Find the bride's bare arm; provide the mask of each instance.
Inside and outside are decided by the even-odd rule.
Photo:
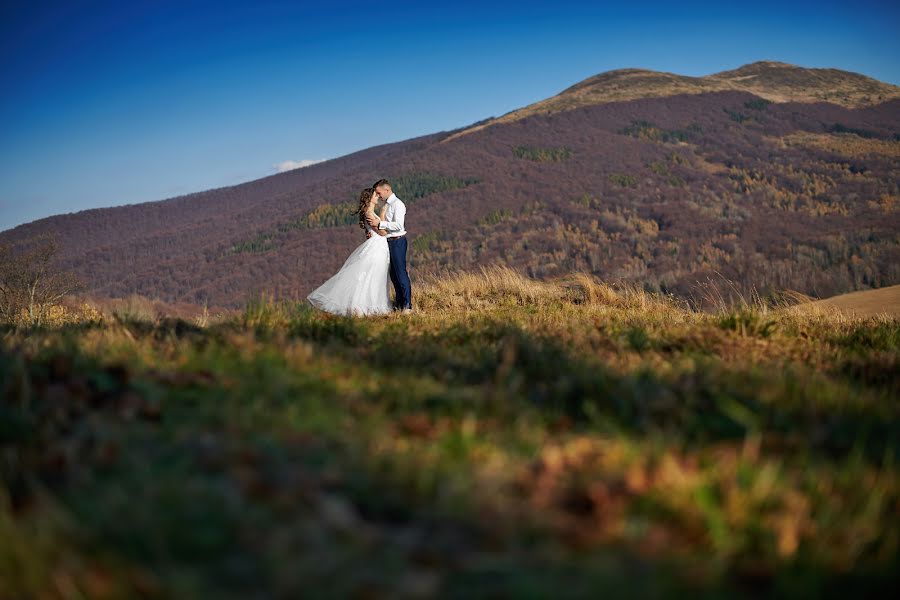
[[[385,236],[389,233],[388,231],[379,229],[375,227],[372,227],[372,230],[376,233],[381,236]],[[380,217],[379,215],[379,220],[384,220],[384,210],[383,208]]]

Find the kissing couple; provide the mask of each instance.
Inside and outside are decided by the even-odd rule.
[[[406,205],[393,193],[390,181],[381,178],[372,187],[363,189],[360,195],[357,213],[360,228],[365,229],[367,239],[353,250],[339,271],[308,295],[307,299],[314,306],[326,312],[345,316],[386,314],[395,311],[412,312],[410,280],[406,268],[407,240],[405,227]],[[379,198],[385,202],[379,215],[375,215],[375,206]],[[391,303],[388,280],[393,283],[396,298]]]

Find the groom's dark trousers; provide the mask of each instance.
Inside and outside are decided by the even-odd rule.
[[[394,238],[387,237],[390,257],[390,278],[394,286],[395,292],[394,309],[412,308],[411,303],[411,286],[406,265],[407,246],[408,244],[406,235]]]

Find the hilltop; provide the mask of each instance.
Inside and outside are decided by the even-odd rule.
[[[508,123],[536,114],[547,114],[611,102],[617,102],[646,98],[731,90],[746,91],[772,102],[827,102],[850,108],[866,107],[900,98],[900,86],[885,83],[860,74],[832,68],[808,68],[777,61],[758,61],[737,68],[700,77],[691,77],[673,73],[633,68],[611,70],[584,80],[566,89],[557,95],[456,133],[450,139],[499,123]]]

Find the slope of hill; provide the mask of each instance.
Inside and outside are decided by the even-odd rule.
[[[834,309],[843,313],[864,317],[880,315],[886,315],[900,318],[900,284],[884,288],[847,293],[809,303],[808,308],[817,308]]]
[[[854,108],[827,102],[773,102],[765,99],[809,86],[807,100],[823,89],[808,82],[812,70],[763,63],[703,78],[726,88],[656,97],[645,88],[636,97],[533,114],[458,136],[449,131],[373,148],[319,164],[251,182],[157,202],[89,211],[43,219],[0,234],[0,242],[22,243],[39,232],[59,235],[67,265],[77,271],[95,295],[122,296],[135,293],[168,301],[238,306],[257,290],[268,290],[281,297],[300,298],[334,272],[362,237],[350,212],[359,189],[382,176],[395,180],[398,194],[409,203],[410,263],[414,280],[427,272],[500,263],[541,279],[580,269],[610,280],[637,281],[649,288],[691,297],[699,282],[724,276],[743,291],[791,288],[817,297],[900,283],[900,212],[897,159],[900,142],[900,99]],[[854,74],[842,74],[846,98],[889,97],[893,88]],[[572,87],[573,93],[600,89],[597,80]],[[738,80],[755,92],[734,89]]]

